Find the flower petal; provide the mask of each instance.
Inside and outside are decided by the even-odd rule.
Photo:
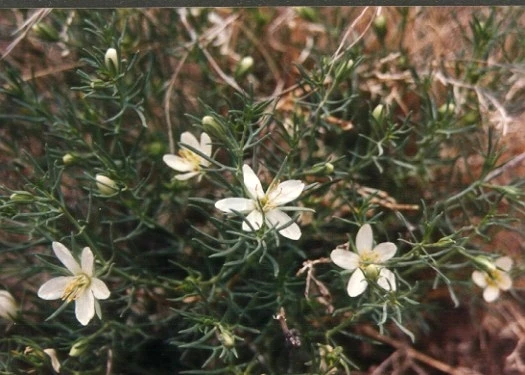
[[[57,257],[62,263],[71,273],[75,275],[82,272],[79,264],[74,258],[68,248],[59,242],[53,242],[52,247],[54,252]]]
[[[90,248],[89,247],[85,247],[82,252],[81,257],[81,267],[83,272],[87,275],[91,277],[93,273],[94,265],[94,257],[92,252]]]
[[[245,231],[249,231],[256,230],[260,229],[263,223],[263,217],[262,213],[256,210],[253,210],[246,218],[245,222],[244,220],[242,224],[242,229]],[[251,227],[247,224],[246,220],[250,223]]]
[[[489,285],[484,289],[483,296],[484,300],[489,303],[494,301],[498,298],[500,294],[500,290],[497,287]]]
[[[93,294],[96,299],[98,299],[102,300],[106,299],[110,296],[110,292],[105,283],[101,280],[97,278],[92,278],[91,281],[91,285],[90,287]]]
[[[226,198],[216,202],[215,205],[216,208],[224,212],[229,213],[236,211],[242,213],[252,212],[255,208],[255,203],[253,200],[245,198]]]
[[[287,226],[279,230],[279,233],[285,237],[295,240],[299,239],[301,236],[301,231],[299,227],[293,220],[290,216],[278,209],[274,209],[266,212],[265,217],[267,222],[270,227],[278,228],[287,225]]]
[[[182,181],[188,180],[189,179],[199,174],[199,172],[188,172],[190,173],[186,173],[178,175],[175,176],[175,179]]]
[[[47,349],[43,349],[43,352],[47,354],[50,358],[51,364],[56,373],[59,373],[60,371],[61,365],[57,357],[57,354],[55,349],[51,348],[45,348]]]
[[[363,272],[358,267],[355,271],[350,278],[347,287],[347,292],[350,297],[355,297],[361,294],[367,289],[368,283],[365,277]]]
[[[395,291],[396,289],[395,274],[391,271],[385,268],[382,268],[380,272],[377,280],[377,284],[384,289],[388,291]]]
[[[44,283],[39,289],[37,294],[41,298],[45,300],[53,300],[58,299],[62,297],[64,293],[64,291],[67,286],[74,278],[73,276],[61,276],[59,277],[53,278]]]
[[[300,227],[295,223],[293,223],[288,226],[278,231],[284,237],[288,238],[292,240],[297,240],[301,237],[302,233]]]
[[[475,284],[481,288],[485,288],[487,285],[486,277],[487,277],[486,273],[476,270],[472,272],[472,279]]]
[[[512,280],[510,276],[506,273],[500,271],[500,272],[497,285],[500,289],[505,291],[510,289],[512,286]]]
[[[346,250],[340,249],[336,249],[331,252],[330,257],[333,262],[338,266],[345,269],[352,271],[356,269],[359,265],[359,256],[353,252]]]
[[[78,321],[84,326],[88,324],[93,317],[95,313],[94,302],[94,297],[92,292],[88,288],[83,294],[82,292],[75,301],[75,313]]]
[[[207,156],[211,156],[212,152],[212,142],[208,134],[204,132],[202,132],[200,138],[200,151]],[[203,159],[202,161],[206,166],[210,164],[207,160]]]
[[[305,185],[299,180],[288,180],[279,184],[268,193],[268,199],[271,205],[276,206],[280,206],[292,201],[298,198],[302,192]]]
[[[507,256],[503,256],[505,257],[501,257],[495,260],[494,264],[499,268],[506,272],[510,271],[513,265],[513,259]]]
[[[181,157],[177,155],[169,154],[167,154],[163,156],[163,161],[171,168],[177,171],[182,172],[187,172],[194,171],[195,167],[195,165],[186,159]]]
[[[200,150],[200,145],[196,137],[190,132],[183,132],[181,135],[180,142],[189,146],[190,146],[195,149]]]
[[[243,164],[243,176],[244,184],[250,197],[254,200],[262,199],[265,196],[260,180],[249,165]]]
[[[397,250],[397,248],[395,244],[391,242],[385,242],[377,245],[373,250],[379,257],[380,262],[382,263],[392,258],[395,254]]]
[[[362,252],[371,251],[373,248],[373,234],[371,226],[368,224],[364,224],[359,230],[356,236],[356,248],[358,253],[361,254]]]

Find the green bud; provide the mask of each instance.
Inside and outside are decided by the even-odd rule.
[[[376,34],[380,40],[383,40],[387,33],[387,23],[386,19],[384,15],[379,15],[374,19],[373,24],[374,30]]]
[[[57,30],[53,27],[45,23],[40,22],[38,23],[37,23],[32,26],[32,30],[37,36],[43,40],[50,42],[55,42],[59,40],[59,34]]]
[[[334,169],[335,169],[333,164],[329,162],[323,162],[319,163],[316,163],[316,164],[312,166],[312,168],[305,172],[308,174],[316,174],[327,175],[333,173]]]
[[[214,136],[222,140],[223,139],[225,138],[225,133],[223,128],[221,124],[216,121],[214,117],[207,115],[202,118],[201,122],[204,128],[205,132]]]
[[[310,7],[296,7],[295,10],[298,16],[308,21],[313,22],[316,20],[316,12],[314,8]]]
[[[163,143],[161,142],[156,141],[149,143],[146,147],[146,151],[147,151],[149,155],[157,156],[162,155],[165,153],[165,147]]]
[[[438,112],[440,115],[444,116],[452,114],[455,112],[456,107],[454,103],[446,103],[439,107]]]
[[[354,60],[350,59],[344,62],[337,68],[335,77],[338,79],[340,79],[350,71],[354,64]]]
[[[496,270],[496,267],[492,260],[485,256],[477,256],[473,258],[473,261],[477,267],[478,267],[484,271],[490,273]]]
[[[75,157],[73,154],[69,153],[66,153],[62,158],[63,164],[66,165],[70,165],[74,163],[76,158]]]
[[[479,122],[480,118],[479,116],[479,112],[474,110],[472,110],[468,112],[461,118],[461,123],[465,125],[471,125],[476,123]]]
[[[385,111],[384,105],[382,104],[378,104],[374,109],[372,112],[372,117],[377,121],[375,122],[381,123],[383,122]]]
[[[371,265],[367,265],[363,270],[363,271],[367,278],[371,279],[372,280],[377,280],[378,277],[380,272],[380,268],[377,265],[373,264],[369,264]]]
[[[15,192],[11,194],[10,199],[12,201],[22,203],[29,203],[34,201],[35,199],[34,195],[26,191],[15,191]]]
[[[235,337],[228,331],[221,327],[219,327],[220,335],[219,333],[219,338],[222,343],[226,348],[230,349],[234,347],[235,345]]]
[[[207,115],[202,118],[202,125],[207,126],[214,128],[219,128],[219,124],[216,121],[212,116]]]
[[[80,339],[73,344],[69,352],[69,356],[74,357],[78,357],[84,353],[87,347],[87,340],[83,339]]]

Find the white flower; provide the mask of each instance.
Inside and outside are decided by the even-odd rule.
[[[499,258],[494,261],[493,265],[489,266],[486,271],[481,271],[475,270],[472,274],[472,279],[475,284],[484,289],[483,294],[484,300],[489,303],[494,301],[500,296],[500,290],[507,291],[512,287],[512,280],[508,273],[512,267],[514,261],[509,257],[505,256]]]
[[[350,297],[356,297],[365,291],[368,285],[367,278],[375,279],[378,285],[388,291],[396,291],[395,276],[393,272],[381,266],[385,262],[393,257],[397,250],[396,245],[390,242],[381,243],[373,247],[373,233],[370,224],[365,224],[359,230],[356,237],[356,247],[357,253],[338,248],[332,251],[330,255],[332,261],[338,266],[351,271],[354,271],[347,285],[347,291]]]
[[[243,172],[244,184],[249,198],[228,198],[217,201],[215,207],[220,210],[227,213],[237,212],[242,213],[247,213],[246,219],[242,225],[242,229],[246,231],[258,230],[262,227],[263,223],[270,227],[278,228],[280,234],[288,238],[295,240],[299,239],[301,235],[301,231],[298,225],[292,221],[291,217],[282,210],[292,211],[297,208],[291,207],[279,207],[294,200],[299,197],[303,190],[305,185],[299,180],[289,180],[276,184],[271,184],[266,193],[264,192],[260,181],[249,165],[243,165]]]
[[[0,317],[1,317],[7,320],[13,321],[17,314],[18,310],[18,306],[15,299],[9,292],[4,290],[0,290]]]
[[[187,172],[180,175],[175,176],[176,179],[181,180],[186,180],[200,174],[202,167],[206,167],[210,165],[209,161],[196,153],[190,150],[183,145],[178,153],[181,156],[170,154],[163,155],[163,160],[168,166],[177,171],[182,172]],[[210,158],[212,151],[212,147],[211,140],[207,133],[203,132],[200,137],[200,144],[195,136],[189,132],[182,133],[180,142],[190,146]]]
[[[92,252],[89,247],[85,247],[82,252],[80,265],[73,257],[70,251],[62,244],[58,242],[52,242],[53,252],[70,272],[73,276],[62,276],[54,278],[44,283],[38,291],[38,296],[43,299],[48,300],[62,299],[68,302],[75,301],[75,313],[78,320],[82,325],[87,325],[96,312],[98,317],[101,317],[100,307],[97,300],[102,299],[106,299],[110,296],[110,292],[104,282],[93,276],[94,270],[94,257]]]

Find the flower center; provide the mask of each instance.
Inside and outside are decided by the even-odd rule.
[[[273,207],[271,207],[268,197],[265,194],[262,198],[258,199],[259,206],[262,212],[266,212]]]
[[[378,276],[381,268],[376,264],[381,263],[378,254],[372,251],[363,251],[360,255],[359,266],[368,278],[373,279],[377,279]]]
[[[498,287],[502,281],[502,272],[498,270],[495,270],[487,274],[485,278],[487,283],[487,284],[492,286],[496,286]]]
[[[89,286],[91,282],[91,280],[89,276],[83,273],[82,273],[75,276],[71,282],[67,285],[61,298],[63,300],[70,302],[77,299]]]
[[[379,257],[379,255],[375,252],[367,250],[368,251],[362,251],[360,254],[360,266],[365,267],[369,265],[377,263],[381,263]]]
[[[193,165],[195,171],[196,170],[200,170],[201,157],[192,151],[187,149],[182,149],[178,152],[181,157],[185,159]]]

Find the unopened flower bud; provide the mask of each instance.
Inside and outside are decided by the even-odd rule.
[[[379,275],[380,269],[377,265],[373,264],[370,264],[365,267],[363,271],[367,278],[368,278],[372,280],[377,280],[377,279]]]
[[[106,176],[97,173],[96,178],[96,184],[98,189],[101,194],[107,196],[112,195],[118,191],[119,190],[116,182],[110,178]]]
[[[337,69],[336,72],[336,78],[340,78],[350,71],[354,64],[354,60],[350,59],[341,64]]]
[[[216,121],[214,117],[207,115],[202,118],[201,122],[206,132],[220,138],[224,135],[224,130],[223,130],[221,125]]]
[[[237,65],[236,72],[235,72],[237,77],[241,77],[242,76],[252,69],[252,68],[254,64],[254,60],[252,56],[245,56],[245,57],[241,59]]]
[[[479,268],[488,273],[490,273],[496,270],[496,266],[492,260],[485,256],[477,256],[473,258],[473,261]]]
[[[118,72],[119,68],[119,63],[118,56],[117,52],[115,48],[110,48],[106,51],[105,55],[104,60],[107,69],[113,72]]]
[[[32,27],[32,31],[39,37],[43,40],[50,42],[55,42],[59,40],[59,34],[57,30],[53,27],[45,23],[41,22],[37,23],[35,23]]]
[[[376,106],[372,112],[372,117],[379,123],[381,123],[383,121],[385,109],[383,105],[381,104],[380,104]]]
[[[33,201],[35,197],[30,193],[26,191],[16,191],[10,195],[10,200],[16,202],[25,203],[29,203]]]
[[[13,321],[17,314],[18,310],[18,306],[13,296],[9,292],[4,290],[0,290],[0,317],[1,317],[7,320]]]
[[[446,103],[439,107],[438,112],[439,114],[443,116],[453,114],[455,110],[455,104],[453,103]]]
[[[384,15],[379,15],[374,19],[373,24],[374,30],[376,33],[377,37],[381,40],[383,40],[386,35],[387,31],[387,23],[386,19]]]
[[[75,156],[73,154],[69,153],[68,153],[64,155],[63,154],[62,160],[65,166],[66,165],[70,165],[74,163],[75,161]]]
[[[233,348],[235,345],[235,337],[228,331],[222,328],[219,328],[220,331],[219,338],[223,345],[227,348]]]
[[[69,356],[73,357],[77,357],[81,355],[85,352],[87,345],[87,341],[84,339],[80,339],[73,344],[69,352]]]

